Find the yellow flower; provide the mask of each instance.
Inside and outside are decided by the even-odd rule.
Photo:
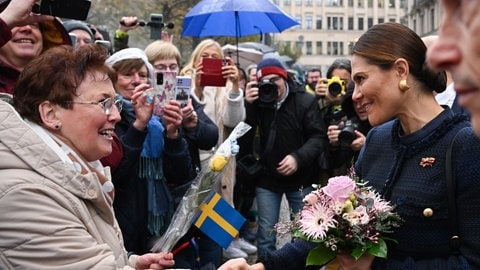
[[[348,200],[349,201],[346,201],[344,205],[344,209],[345,213],[349,213],[353,211],[354,210],[353,206],[352,201]]]
[[[226,156],[220,155],[214,155],[210,160],[209,164],[209,168],[213,171],[218,172],[222,170],[225,166],[227,162],[228,161]]]

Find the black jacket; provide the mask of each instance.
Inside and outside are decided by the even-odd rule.
[[[318,166],[317,159],[324,150],[327,142],[326,129],[321,117],[319,108],[316,99],[299,85],[290,80],[287,81],[289,88],[289,94],[279,109],[265,108],[256,103],[246,104],[246,123],[254,127],[259,126],[261,162],[263,166],[262,172],[258,177],[257,186],[277,192],[287,192],[297,190],[301,187],[306,187],[318,182]],[[289,154],[295,158],[298,164],[298,170],[293,174],[289,176],[280,175],[276,170],[280,161]],[[268,135],[272,132],[273,145],[267,149]],[[252,138],[256,128],[252,128],[249,132]]]

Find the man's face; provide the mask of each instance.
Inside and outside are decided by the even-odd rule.
[[[441,3],[444,11],[438,39],[429,49],[427,53],[427,60],[430,66],[438,70],[447,70],[451,72],[457,93],[459,96],[459,104],[464,107],[471,113],[472,125],[477,135],[480,136],[480,29],[480,1],[466,0],[467,1],[453,0],[442,0]]]
[[[307,83],[315,83],[319,81],[321,77],[321,75],[319,71],[311,71],[307,73]]]
[[[0,48],[0,59],[5,62],[22,70],[25,65],[33,59],[40,54],[43,48],[43,42],[42,35],[39,28],[39,24],[33,24],[20,27],[15,27],[11,30],[12,32],[12,36],[11,40],[7,42],[4,46]]]

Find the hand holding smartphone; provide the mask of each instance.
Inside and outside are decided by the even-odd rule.
[[[222,71],[222,67],[228,64],[227,59],[215,58],[202,58],[202,64],[203,68],[202,69],[203,73],[200,76],[200,86],[226,86],[226,80],[223,76]]]

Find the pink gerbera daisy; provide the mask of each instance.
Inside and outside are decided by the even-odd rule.
[[[334,228],[338,222],[333,218],[335,214],[331,209],[324,204],[319,202],[311,206],[306,207],[301,211],[300,228],[301,230],[307,237],[315,239],[324,239],[329,228]]]

